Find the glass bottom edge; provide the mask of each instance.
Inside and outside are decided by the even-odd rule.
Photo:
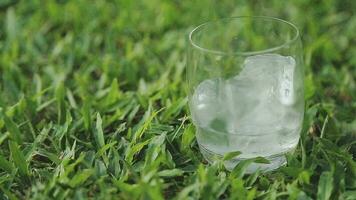
[[[255,163],[251,163],[248,167],[246,171],[247,174],[250,174],[258,170],[258,169],[263,172],[267,172],[275,170],[287,164],[285,154],[293,152],[295,148],[293,148],[289,150],[282,153],[277,154],[264,157],[265,158],[271,162],[269,164]],[[207,149],[203,146],[199,144],[200,151],[205,159],[211,164],[212,163],[218,158],[222,158],[222,155],[213,152]],[[227,170],[232,171],[237,164],[241,161],[247,159],[241,158],[233,158],[233,159],[225,161],[224,160],[224,165]]]

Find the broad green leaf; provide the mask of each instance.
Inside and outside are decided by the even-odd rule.
[[[253,159],[253,162],[256,163],[264,164],[268,164],[271,162],[269,160],[263,157],[257,157]]]
[[[64,168],[64,173],[62,173],[59,180],[65,183],[69,182],[67,181],[68,177],[67,177],[70,173],[74,171],[76,166],[77,166],[84,160],[85,154],[83,153],[81,153],[79,157],[72,163],[70,164],[68,164],[70,160],[68,159],[64,160],[63,158],[61,165],[62,164]]]
[[[183,173],[183,171],[179,169],[172,169],[170,170],[163,170],[157,173],[159,175],[157,176],[164,177],[170,177],[181,176]]]
[[[247,187],[251,187],[257,180],[261,175],[261,171],[259,170],[257,170],[251,174],[250,175],[247,179],[246,181],[246,185]]]
[[[114,146],[117,142],[116,141],[106,144],[99,149],[96,154],[97,157],[99,157],[103,155],[106,151]]]
[[[105,144],[104,136],[102,126],[102,121],[101,117],[99,113],[97,113],[96,122],[96,126],[94,132],[93,131],[94,135],[95,141],[98,148],[100,148],[104,146]]]
[[[163,121],[166,121],[172,117],[174,117],[179,114],[179,113],[187,103],[188,101],[188,99],[186,98],[182,98],[176,101],[166,109],[163,113]]]
[[[330,197],[333,191],[333,176],[331,172],[323,172],[320,177],[319,180],[317,194],[317,199],[320,200],[329,200]]]
[[[225,154],[223,158],[224,161],[232,159],[240,155],[241,153],[241,151],[233,151],[235,152],[230,152]]]
[[[105,100],[105,105],[110,105],[115,102],[117,101],[121,94],[120,95],[120,90],[119,88],[117,79],[116,78],[112,81],[109,92]]]
[[[244,186],[244,181],[240,178],[235,178],[237,179],[233,179],[231,183],[232,189],[231,194],[231,198],[234,199],[239,200],[243,200],[247,199],[248,191]]]
[[[239,162],[232,171],[230,175],[230,177],[234,179],[235,178],[242,178],[243,176],[246,172],[248,167],[253,163],[253,159],[245,159],[247,160],[243,160],[239,161]]]
[[[134,155],[141,151],[143,147],[144,147],[149,143],[151,139],[149,139],[143,142],[137,143],[131,147],[128,148],[126,153],[125,160],[129,163],[131,163]]]
[[[132,143],[134,143],[140,138],[141,138],[145,131],[147,130],[151,123],[154,118],[160,111],[156,111],[152,113],[150,112],[150,108],[145,114],[147,117],[143,124],[141,125],[140,126],[135,132],[132,139]]]
[[[311,176],[310,172],[306,171],[302,171],[299,175],[298,178],[301,182],[302,183],[310,184],[310,176]]]
[[[184,130],[183,134],[182,135],[182,140],[180,144],[182,152],[183,151],[185,151],[190,148],[191,144],[195,137],[195,129],[193,125],[194,124],[189,124]]]
[[[68,183],[68,185],[72,187],[76,187],[84,183],[94,172],[94,170],[92,169],[85,169],[81,171],[72,178]]]
[[[89,100],[85,99],[82,101],[84,101],[83,105],[81,109],[81,112],[84,123],[85,129],[88,130],[91,128],[91,118],[90,105]]]
[[[6,35],[8,40],[13,41],[17,36],[19,32],[18,31],[18,27],[17,18],[15,13],[15,9],[13,8],[11,8],[7,10],[6,15]]]
[[[62,139],[68,132],[70,124],[71,126],[72,121],[72,117],[69,111],[67,109],[66,115],[66,119],[63,125],[58,125],[58,128],[55,134],[58,139],[59,137],[59,140],[63,140]]]
[[[146,152],[145,165],[146,166],[152,162],[154,162],[157,158],[160,153],[160,152],[165,150],[164,142],[166,138],[166,133],[164,133],[158,136],[155,136],[150,142],[148,146],[148,148]]]
[[[77,103],[75,99],[71,90],[67,89],[66,91],[66,95],[70,105],[72,108],[77,109]]]
[[[249,166],[254,163],[263,164],[268,164],[270,163],[269,160],[266,159],[262,157],[255,157],[257,158],[252,158],[239,161],[239,162],[232,171],[230,175],[231,178],[242,178],[245,174],[246,173]]]

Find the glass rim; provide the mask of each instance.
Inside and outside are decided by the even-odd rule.
[[[201,51],[208,53],[219,55],[232,55],[247,56],[259,54],[268,53],[274,52],[283,48],[297,41],[300,35],[299,30],[296,25],[288,21],[274,17],[266,16],[237,16],[235,17],[229,17],[208,21],[197,26],[190,32],[188,37],[189,39],[190,44],[195,48]],[[280,45],[274,46],[270,48],[264,49],[263,50],[239,52],[240,51],[230,52],[216,50],[202,47],[196,43],[193,39],[193,35],[204,27],[204,26],[215,23],[230,20],[242,19],[244,18],[265,19],[267,19],[276,22],[282,23],[287,25],[292,29],[294,30],[294,35],[291,40],[285,41]]]

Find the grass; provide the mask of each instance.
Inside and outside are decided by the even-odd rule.
[[[23,1],[1,0],[0,8],[0,199],[225,199],[356,199],[356,185],[355,143],[356,135],[356,6],[355,1],[320,0],[311,2],[302,0],[284,2],[273,0],[263,3],[259,1],[173,1],[163,0],[138,1],[123,0],[111,1],[59,0],[29,0]],[[300,28],[304,45],[306,108],[302,137],[295,153],[288,156],[288,165],[274,172],[263,174],[259,172],[249,175],[244,174],[249,162],[240,163],[231,174],[219,163],[208,165],[199,152],[188,112],[185,85],[185,41],[187,32],[197,25],[210,19],[238,15],[266,15],[279,17],[294,22]]]

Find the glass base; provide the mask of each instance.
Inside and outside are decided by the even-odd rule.
[[[285,154],[294,150],[290,150],[290,151],[266,157],[264,157],[270,161],[270,163],[269,164],[265,164],[253,163],[250,164],[246,171],[249,174],[254,172],[258,169],[259,169],[264,172],[271,171],[276,169],[286,164],[286,161]],[[222,158],[222,155],[218,154],[215,153],[207,149],[201,145],[199,145],[200,150],[206,160],[210,163],[211,163],[218,158]],[[226,161],[224,161],[225,168],[230,171],[232,171],[237,164],[242,160],[245,160],[240,158],[236,158]]]

